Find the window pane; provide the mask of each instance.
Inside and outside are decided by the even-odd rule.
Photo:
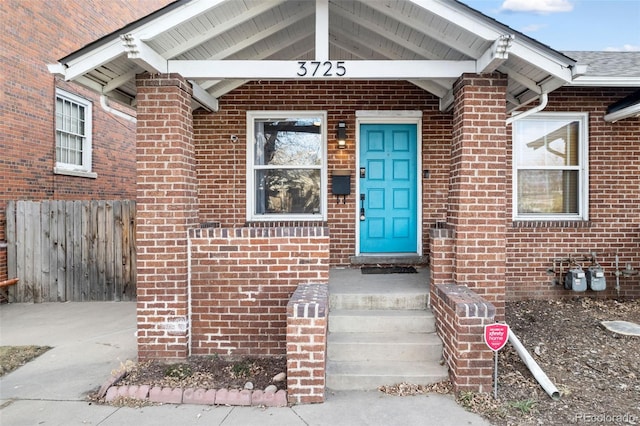
[[[540,120],[523,120],[515,122],[515,139],[517,143],[517,161],[520,166],[574,166],[579,164],[579,153],[578,138],[579,122],[567,119],[546,121]]]
[[[278,214],[301,213],[311,214],[320,213],[320,181],[321,175],[320,170],[298,169],[274,169],[272,170],[257,170],[255,175],[256,201],[256,214]]]
[[[321,117],[315,118],[272,120],[255,120],[255,165],[289,165],[306,166],[322,164],[322,152]]]
[[[578,171],[544,170],[519,170],[518,175],[518,213],[522,214],[533,213],[551,214],[564,213],[579,214],[579,175]]]

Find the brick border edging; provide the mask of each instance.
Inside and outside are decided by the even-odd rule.
[[[245,406],[287,407],[287,391],[283,390],[271,391],[256,390],[187,388],[177,388],[143,385],[126,385],[118,386],[109,384],[104,395],[105,402],[111,403],[120,398],[126,398],[155,403],[178,404],[209,405]],[[107,381],[106,385],[111,381],[113,377]]]

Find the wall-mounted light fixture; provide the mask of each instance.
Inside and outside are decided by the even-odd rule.
[[[343,121],[339,121],[341,122],[338,122],[336,130],[337,130],[337,134],[336,136],[338,144],[338,149],[342,149],[346,148],[346,123]]]

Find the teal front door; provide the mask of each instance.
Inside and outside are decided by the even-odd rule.
[[[417,187],[417,126],[413,124],[360,124],[359,190],[360,218],[360,253],[365,254],[416,253],[418,248]]]

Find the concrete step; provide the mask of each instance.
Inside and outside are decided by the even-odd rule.
[[[361,332],[396,332],[419,333],[430,333],[435,332],[435,322],[432,312],[427,310],[333,310],[329,316],[329,333],[350,332],[354,333]]]
[[[330,333],[327,342],[327,358],[332,361],[359,361],[363,362],[374,361],[387,361],[388,363],[403,362],[438,362],[442,355],[442,343],[439,337],[434,333],[421,333],[389,332],[387,333]]]
[[[329,302],[330,310],[423,310],[427,308],[428,298],[428,291],[410,291],[394,292],[392,288],[384,292],[363,294],[361,293],[331,293],[329,297]]]
[[[357,361],[348,362],[340,361],[328,361],[326,373],[326,388],[333,390],[376,390],[379,386],[396,384],[402,382],[425,385],[442,381],[448,379],[448,373],[446,367],[442,366],[435,362],[397,362],[391,363],[384,361],[371,361],[367,362]]]

